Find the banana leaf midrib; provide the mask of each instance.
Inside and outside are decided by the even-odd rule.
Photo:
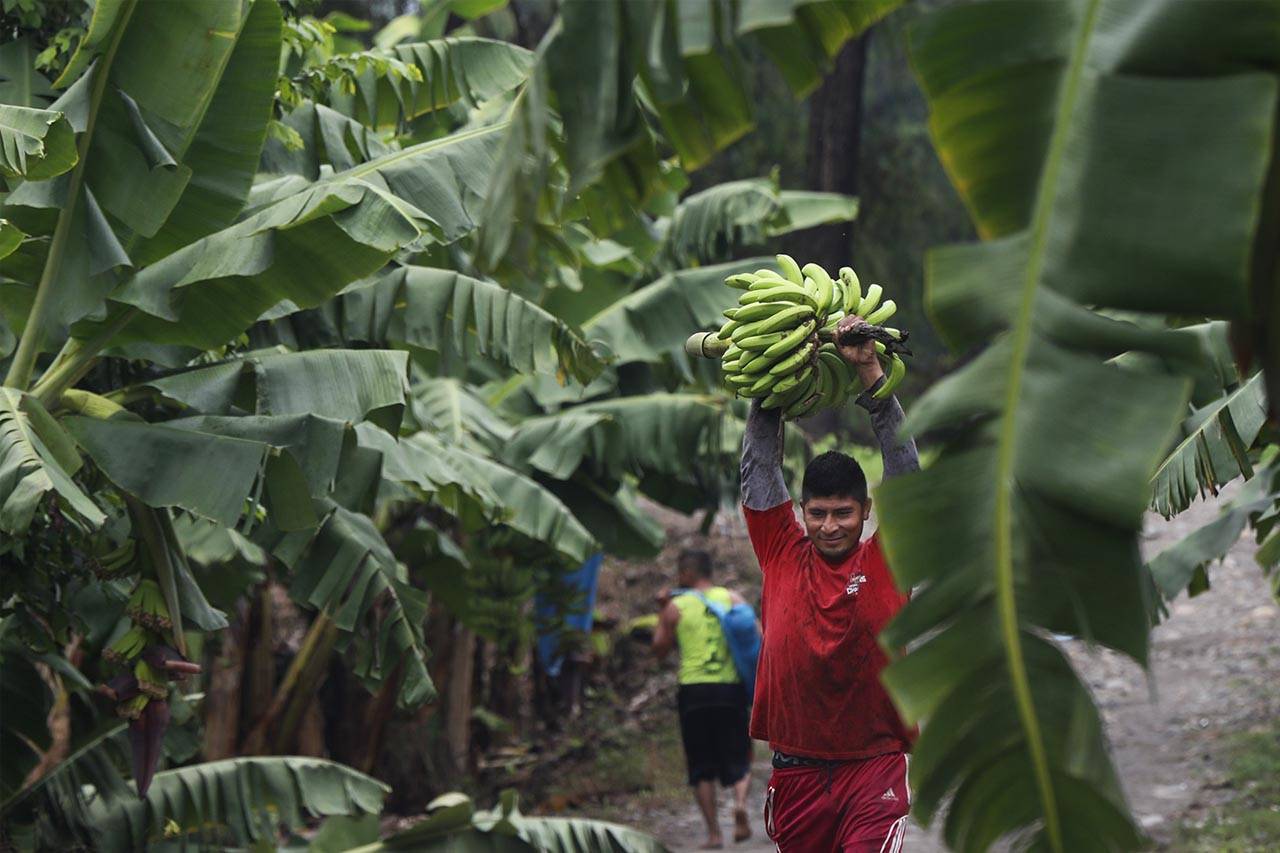
[[[1019,408],[1023,378],[1031,342],[1032,318],[1043,265],[1054,197],[1051,190],[1056,186],[1064,155],[1070,118],[1081,96],[1081,84],[1087,52],[1096,21],[1100,0],[1090,0],[1085,8],[1062,87],[1031,222],[1031,242],[1018,310],[1012,328],[1013,336],[1009,378],[1001,418],[995,475],[995,592],[1002,639],[1020,721],[1025,732],[1038,791],[1044,811],[1046,835],[1053,850],[1063,853],[1062,832],[1044,738],[1033,700],[1028,669],[1023,653],[1017,602],[1015,596],[1013,554],[1013,501]]]

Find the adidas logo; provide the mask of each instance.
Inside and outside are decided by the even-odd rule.
[[[895,792],[891,788],[888,789],[881,795],[880,800],[885,801],[897,801],[898,798]]]

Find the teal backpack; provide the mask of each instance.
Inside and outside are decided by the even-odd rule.
[[[695,589],[678,590],[676,594],[689,594],[697,597],[720,622],[735,667],[743,683],[749,703],[753,701],[756,671],[761,645],[761,638],[754,609],[747,603],[738,603],[726,608],[712,601]]]

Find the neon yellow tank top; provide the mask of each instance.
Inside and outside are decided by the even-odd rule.
[[[680,663],[678,678],[679,684],[714,683],[732,683],[740,681],[719,619],[693,594],[683,594],[673,599],[680,613],[680,618],[676,627],[676,636],[680,651]],[[714,587],[703,591],[708,600],[727,608],[732,605],[731,594],[723,587]]]

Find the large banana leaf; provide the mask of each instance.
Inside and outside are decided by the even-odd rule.
[[[0,175],[9,178],[19,177],[28,180],[42,180],[56,176],[73,167],[78,158],[73,132],[70,125],[61,113],[0,103]]]
[[[151,507],[180,507],[226,526],[234,526],[252,495],[272,448],[260,442],[127,419],[100,420],[88,417],[72,417],[64,420],[66,427],[111,482]],[[201,459],[201,465],[191,465],[192,459]],[[217,471],[217,477],[209,477],[209,471]]]
[[[73,440],[35,397],[11,388],[0,388],[0,530],[9,533],[20,533],[26,529],[41,499],[49,492],[54,492],[62,499],[64,506],[89,523],[95,526],[105,520],[104,514],[71,478],[79,469],[82,463]]]
[[[317,350],[298,352],[273,351],[249,353],[233,359],[172,374],[142,383],[166,398],[190,408],[195,413],[214,415],[252,414],[278,416],[310,414],[329,419],[353,423],[369,419],[392,429],[398,426],[403,409],[408,356],[404,352],[388,350]]]
[[[1182,438],[1159,465],[1154,476],[1152,508],[1167,518],[1186,509],[1197,495],[1212,492],[1241,474],[1253,476],[1248,451],[1261,430],[1266,418],[1266,398],[1262,374],[1258,373],[1216,401],[1198,410],[1184,422],[1181,430]]]
[[[753,34],[795,92],[802,97],[817,88],[847,41],[856,37],[901,4],[901,0],[741,0],[736,30],[742,34]]]
[[[256,843],[274,843],[280,827],[298,828],[308,816],[379,814],[389,787],[346,766],[322,759],[295,757],[262,757],[211,762],[157,773],[144,798],[94,804],[93,814],[100,829],[98,840],[104,853],[145,849],[172,837],[202,846],[249,846]]]
[[[736,305],[739,292],[723,285],[724,278],[732,274],[772,266],[772,259],[756,257],[727,263],[669,273],[635,291],[597,314],[583,324],[583,331],[591,340],[600,340],[621,363],[636,361],[658,362],[664,354],[680,350],[691,329],[717,327],[724,322],[722,312]]]
[[[456,793],[443,795],[430,804],[425,818],[412,826],[388,837],[352,849],[361,853],[394,850],[435,851],[513,851],[534,851],[548,853],[667,853],[667,848],[647,834],[615,824],[583,819],[528,817],[520,813],[514,791],[506,791],[501,796],[499,804],[493,810],[477,811],[468,796]],[[376,827],[365,828],[366,833],[376,833]]]
[[[420,426],[431,431],[449,443],[474,449],[501,450],[512,439],[512,427],[490,408],[487,403],[460,381],[448,378],[432,378],[416,384],[411,393],[412,401],[411,408],[415,419]]]
[[[719,429],[724,413],[718,398],[687,394],[652,393],[584,404],[552,415],[527,419],[518,424],[503,453],[510,464],[538,469],[558,479],[567,479],[587,459],[589,474],[617,481],[627,474],[657,473],[693,477],[698,460],[708,458],[720,445]]]
[[[668,221],[659,222],[659,227],[665,228],[664,252],[677,266],[684,267],[725,257],[741,246],[760,246],[770,237],[800,228],[840,221],[851,221],[856,215],[858,202],[854,198],[833,193],[780,191],[775,180],[760,178],[723,183],[687,197],[681,201]]]
[[[1117,784],[1093,701],[1045,629],[1067,633],[1147,661],[1148,610],[1137,537],[1159,453],[1185,409],[1189,382],[1105,363],[1117,351],[1161,349],[1160,336],[1093,314],[1082,306],[1212,315],[1242,310],[1278,90],[1273,75],[1242,72],[1241,31],[1274,29],[1280,17],[1277,4],[1242,5],[1227,17],[1213,3],[1087,1],[1066,3],[977,3],[945,8],[922,18],[910,34],[912,58],[924,84],[939,152],[989,243],[936,250],[927,261],[929,307],[947,341],[983,352],[921,399],[906,426],[916,433],[946,430],[952,441],[926,471],[888,481],[877,490],[885,546],[900,586],[922,588],[881,636],[887,647],[919,646],[886,670],[885,681],[908,720],[928,720],[913,756],[914,813],[928,823],[949,800],[944,835],[953,848],[979,851],[1016,830],[1034,847],[1057,850],[1133,849],[1140,839]]]
[[[1188,588],[1194,595],[1197,589],[1207,588],[1209,583],[1208,568],[1211,563],[1222,558],[1251,523],[1257,529],[1264,515],[1273,516],[1277,496],[1276,479],[1280,466],[1276,465],[1274,457],[1259,469],[1251,480],[1243,484],[1238,492],[1228,501],[1224,502],[1218,515],[1160,553],[1149,562],[1148,567],[1163,599],[1171,600]],[[1274,557],[1260,549],[1257,556],[1260,564],[1274,563]]]
[[[57,93],[44,76],[35,70],[37,51],[32,45],[30,37],[25,35],[0,46],[0,103],[35,108],[44,108],[57,97]]]
[[[355,639],[354,673],[373,689],[396,671],[400,673],[399,705],[409,709],[435,697],[435,688],[426,669],[427,651],[422,633],[427,607],[427,596],[408,582],[407,574],[369,517],[327,500],[322,502],[327,515],[319,531],[290,534],[273,543],[272,552],[293,570],[289,594],[298,601],[328,614],[348,639]]]
[[[279,197],[236,224],[190,244],[135,274],[110,294],[114,303],[141,312],[116,339],[181,344],[206,349],[219,345],[245,330],[272,306],[286,300],[301,309],[319,305],[351,281],[375,272],[400,248],[416,240],[451,243],[475,228],[473,213],[485,191],[501,126],[461,132],[386,155],[312,184],[300,179],[283,186]]]
[[[111,271],[132,266],[129,252],[137,240],[155,236],[183,198],[195,172],[185,161],[244,30],[251,41],[279,43],[280,13],[262,4],[256,15],[241,0],[181,0],[139,8],[138,0],[107,0],[95,6],[90,28],[57,85],[72,84],[51,108],[63,112],[80,138],[80,159],[72,173],[50,180],[23,183],[5,202],[10,216],[31,235],[54,235],[40,264],[44,286],[49,292],[31,333],[53,344],[72,322],[102,313],[104,298],[113,284]],[[240,161],[252,169],[269,114],[271,87],[242,91],[245,81],[238,77],[227,83],[238,88],[230,105],[225,94],[215,117],[257,111],[257,131],[247,121],[240,126],[258,141]],[[32,336],[15,361],[19,373],[27,373],[37,339]],[[32,297],[19,290],[5,297],[20,304]],[[197,145],[193,158],[203,163],[210,155]],[[271,66],[258,62],[257,73],[270,75]],[[227,142],[225,135],[216,135],[215,146]],[[193,210],[186,220],[204,213]],[[256,26],[245,27],[251,16]]]
[[[418,71],[420,80],[401,75],[379,75],[374,67],[368,67],[355,75],[355,91],[348,94],[333,86],[329,87],[327,99],[330,105],[370,128],[397,127],[406,121],[460,102],[472,107],[518,88],[527,78],[533,63],[533,53],[512,43],[472,37],[460,38],[451,37],[422,42],[397,44],[385,54]]]
[[[356,121],[326,106],[306,101],[283,117],[283,125],[297,133],[302,144],[300,149],[291,149],[280,139],[270,138],[264,147],[258,171],[266,175],[297,175],[314,180],[320,177],[322,166],[329,165],[336,171],[343,171],[391,153],[391,148],[379,138],[378,134]],[[258,206],[258,199],[273,198],[279,185],[272,181],[260,180],[251,194],[251,206]]]
[[[477,352],[525,373],[545,372],[554,368],[584,383],[590,381],[604,366],[579,331],[532,303],[492,283],[447,270],[413,266],[395,267],[374,279],[368,287],[353,288],[344,293],[341,302],[343,336],[353,340],[390,341],[463,356]]]

